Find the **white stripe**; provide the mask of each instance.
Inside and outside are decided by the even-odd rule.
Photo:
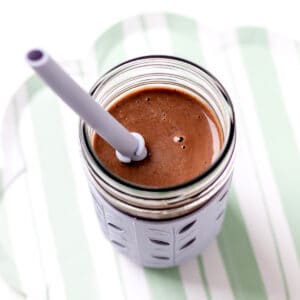
[[[204,267],[211,293],[213,299],[234,299],[233,294],[227,275],[223,261],[221,256],[220,251],[216,242],[214,242],[209,249],[205,253],[203,257],[203,263]],[[204,56],[210,67],[210,59],[211,57],[215,58],[215,51],[214,47],[217,47],[220,41],[219,36],[217,36],[215,32],[211,32],[200,26],[198,27],[199,39],[201,42],[201,47],[203,50]],[[223,295],[221,295],[221,290],[217,287],[223,287]]]
[[[284,101],[285,108],[289,117],[290,124],[293,130],[294,135],[299,149],[300,151],[300,120],[299,116],[300,112],[300,91],[299,87],[300,73],[300,57],[297,51],[295,42],[291,40],[287,39],[283,39],[280,35],[270,34],[269,37],[269,42],[271,49],[271,51],[277,71],[277,75],[280,85],[282,94]]]
[[[234,79],[236,89],[235,100],[235,105],[241,109],[241,116],[245,122],[246,130],[253,150],[254,159],[254,163],[257,169],[257,174],[259,178],[263,192],[268,212],[269,212],[272,225],[282,261],[283,266],[291,299],[300,299],[300,291],[299,286],[300,270],[295,247],[282,205],[278,190],[272,173],[259,123],[255,109],[255,104],[249,84],[244,66],[242,62],[238,46],[237,37],[233,34],[228,38],[233,46],[228,49],[228,57]],[[254,242],[264,244],[266,240],[257,240]],[[268,294],[272,294],[271,287],[267,285]],[[244,215],[246,218],[246,211]]]
[[[37,300],[46,299],[46,285],[42,268],[40,255],[35,233],[30,202],[28,198],[28,194],[25,175],[23,174],[7,189],[3,199],[7,214],[9,231],[13,250],[13,254],[20,277],[22,289],[30,300]]]
[[[46,295],[46,280],[42,264],[39,241],[37,239],[37,229],[33,215],[32,204],[28,192],[28,185],[25,174],[23,173],[7,189],[4,196],[4,204],[6,208],[8,224],[13,251],[13,255],[15,259],[21,282],[24,291],[27,295],[28,299],[45,299]],[[17,101],[21,103],[26,97],[23,90],[21,90],[18,95]],[[9,138],[12,139],[17,139],[16,135]],[[18,158],[9,157],[9,159],[16,159]]]
[[[220,252],[217,242],[218,241],[214,241],[205,251],[202,256],[202,260],[211,296],[211,298],[216,300],[220,299],[225,300],[233,300],[234,298],[230,284],[225,270]]]
[[[169,55],[173,53],[172,48],[172,46],[167,24],[166,16],[162,14],[148,14],[143,17],[144,19],[147,31],[145,33],[149,39],[151,52],[157,54],[167,54]]]
[[[135,300],[141,300],[139,299],[147,300],[151,300],[149,287],[142,267],[137,265],[128,258],[122,254],[118,254],[118,258],[122,274],[125,292],[126,294],[126,299]]]
[[[100,73],[97,68],[95,48],[93,47],[89,52],[87,56],[82,60],[81,61],[81,67],[83,74],[84,75],[82,79],[83,85],[86,91],[88,92],[100,77]]]
[[[198,264],[196,259],[191,259],[186,262],[180,265],[179,269],[182,280],[185,293],[187,299],[189,300],[200,299],[202,300],[207,299],[204,286],[203,285],[202,280],[200,276]]]
[[[146,43],[145,36],[142,26],[141,18],[140,16],[136,16],[128,19],[122,22],[122,27],[124,39],[123,43],[127,57],[131,57],[131,58],[145,55],[149,54],[149,51]]]
[[[4,281],[3,281],[1,277],[0,278],[0,291],[1,299],[10,300],[24,300],[26,296],[20,293],[13,289]]]
[[[165,54],[172,54],[173,50],[170,35],[167,24],[166,16],[162,14],[153,14],[144,16],[146,27],[146,33],[149,39],[150,47],[154,53]],[[188,299],[195,299],[197,298],[202,299],[206,298],[204,291],[203,284],[200,274],[199,270],[198,265],[195,259],[179,266],[179,270],[181,275],[183,287],[184,287],[185,293]]]
[[[58,262],[54,239],[47,210],[47,205],[45,195],[43,189],[43,185],[41,180],[40,167],[38,163],[38,153],[33,131],[33,126],[31,118],[31,113],[29,107],[22,112],[20,108],[25,106],[28,98],[25,89],[20,96],[26,102],[24,103],[18,101],[19,112],[22,116],[21,123],[19,124],[20,128],[21,141],[27,168],[26,169],[27,173],[26,174],[29,196],[31,200],[32,211],[35,222],[40,245],[42,260],[45,271],[45,275],[49,293],[55,299],[66,299],[65,294],[61,270]]]
[[[18,126],[16,118],[17,118],[15,111],[14,102],[18,100],[12,99],[8,106],[4,115],[3,122],[4,128],[1,128],[1,148],[2,159],[3,165],[1,164],[3,175],[3,187],[5,187],[11,183],[18,174],[24,172],[25,168],[19,148],[18,143],[14,137],[18,130],[17,126]],[[23,92],[21,90],[18,94]]]
[[[97,219],[91,195],[87,184],[87,180],[83,170],[83,165],[81,161],[79,149],[78,124],[78,117],[60,101],[60,109],[64,126],[65,138],[68,154],[70,159],[71,167],[75,182],[76,189],[76,193],[78,196],[78,202],[86,236],[88,241],[89,247],[95,267],[99,290],[103,299],[123,299],[121,282],[115,257],[112,247],[105,238],[101,231],[99,223]]]

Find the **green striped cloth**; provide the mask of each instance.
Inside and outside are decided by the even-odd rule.
[[[0,272],[12,288],[18,291],[21,298],[57,300],[140,299],[300,299],[300,120],[299,116],[300,110],[300,59],[299,44],[260,28],[241,28],[232,31],[218,32],[207,29],[192,19],[171,14],[153,14],[130,18],[113,26],[99,37],[87,58],[65,64],[66,69],[88,89],[97,78],[111,67],[126,59],[151,53],[177,55],[193,61],[207,68],[220,79],[231,95],[237,113],[238,141],[235,173],[223,229],[218,238],[203,254],[175,268],[160,270],[141,268],[114,251],[100,232],[79,156],[77,117],[62,104],[55,100],[56,96],[34,76],[26,81],[12,100],[6,114],[4,126],[4,163],[2,175],[2,200],[0,206]]]

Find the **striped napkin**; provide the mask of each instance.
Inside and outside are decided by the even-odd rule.
[[[3,125],[2,146],[4,153],[4,163],[2,175],[2,200],[0,204],[0,272],[12,288],[18,291],[20,298],[57,300],[142,299],[300,299],[300,154],[300,100],[300,57],[299,44],[260,28],[239,28],[233,31],[221,32],[212,31],[189,18],[171,14],[153,14],[134,17],[114,25],[100,36],[86,59],[65,64],[65,68],[87,89],[109,68],[126,59],[145,54],[169,54],[184,57],[205,67],[219,78],[231,95],[236,110],[238,131],[238,140],[235,172],[223,229],[217,240],[211,244],[201,257],[197,257],[177,267],[163,270],[147,269],[138,266],[113,250],[100,231],[80,161],[78,138],[78,118],[55,98],[57,97],[34,76],[27,80],[15,95],[8,107]]]

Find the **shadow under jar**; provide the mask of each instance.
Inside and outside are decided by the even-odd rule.
[[[236,137],[234,112],[231,101],[226,91],[217,79],[203,68],[193,63],[180,58],[167,56],[146,56],[127,61],[113,68],[98,80],[90,92],[94,99],[106,108],[111,105],[123,95],[136,89],[153,87],[176,88],[186,92],[201,100],[214,114],[218,120],[223,134],[223,144],[217,157],[207,169],[192,180],[168,187],[152,187],[135,184],[115,175],[103,164],[94,151],[92,143],[94,132],[88,125],[81,121],[79,130],[82,158],[90,189],[93,196],[96,211],[102,229],[105,235],[113,244],[115,248],[143,266],[160,268],[174,266],[201,253],[214,239],[220,231],[224,218],[228,192],[232,176]]]

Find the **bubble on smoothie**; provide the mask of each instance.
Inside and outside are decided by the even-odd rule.
[[[175,136],[174,135],[173,140],[175,143],[180,143],[184,141],[184,138],[181,136]]]

